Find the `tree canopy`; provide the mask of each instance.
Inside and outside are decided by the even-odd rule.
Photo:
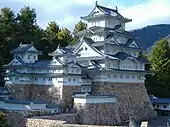
[[[15,48],[20,44],[18,43],[28,43],[26,44],[33,42],[36,48],[39,50],[43,51],[43,56],[40,56],[40,59],[47,59],[49,58],[48,53],[54,51],[57,46],[57,45],[66,46],[70,44],[74,44],[78,41],[77,37],[74,37],[72,33],[69,29],[65,28],[60,28],[60,27],[56,21],[50,21],[45,29],[42,29],[37,23],[37,17],[36,10],[33,8],[28,7],[30,6],[26,6],[22,8],[21,8],[19,12],[15,13],[12,9],[7,7],[3,8],[1,8],[0,13],[0,52],[1,50],[0,57],[0,67],[4,64],[9,62],[12,58],[9,51]],[[80,21],[79,23],[75,25],[74,31],[77,32],[82,30],[86,28],[86,24]],[[3,84],[3,76],[1,75],[0,77],[0,84]],[[0,75],[1,73],[2,75],[2,68],[0,68]]]
[[[151,85],[147,87],[149,87],[150,92],[156,95],[161,96],[170,97],[170,48],[167,40],[166,40],[163,39],[156,43],[157,44],[153,47],[152,52],[150,57],[148,58],[151,63],[150,65],[151,71],[154,74],[152,75],[148,75],[147,78],[147,85]]]

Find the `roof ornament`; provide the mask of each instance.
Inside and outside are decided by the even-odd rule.
[[[31,45],[33,45],[33,42],[31,42]]]
[[[58,44],[57,49],[61,48],[60,47],[60,44]]]
[[[98,5],[98,1],[96,1],[96,5]]]
[[[20,47],[22,44],[22,42],[20,42]]]
[[[115,8],[116,6],[116,11],[118,11],[118,7],[116,5]]]

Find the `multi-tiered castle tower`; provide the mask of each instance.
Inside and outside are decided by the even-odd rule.
[[[101,6],[96,3],[95,6],[91,13],[87,16],[81,18],[87,22],[87,29],[86,29],[75,34],[80,37],[80,38],[77,44],[71,47],[70,46],[63,48],[58,46],[56,50],[48,55],[52,56],[51,60],[38,60],[38,56],[43,53],[36,50],[33,44],[22,44],[11,52],[14,56],[14,58],[10,63],[3,66],[6,70],[5,85],[11,92],[14,98],[17,98],[23,100],[42,99],[61,104],[63,108],[68,108],[72,109],[74,103],[74,107],[77,111],[80,117],[80,123],[91,124],[107,124],[120,123],[129,120],[130,117],[141,120],[151,118],[154,116],[154,111],[148,96],[144,85],[145,75],[147,73],[145,70],[145,65],[148,61],[138,56],[139,52],[144,51],[135,43],[135,39],[129,32],[125,30],[125,24],[133,20],[128,19],[119,14],[118,9],[112,9]]]
[[[113,113],[114,111],[116,121],[125,121],[132,117],[138,119],[146,119],[150,117],[154,116],[153,108],[147,94],[144,83],[146,73],[145,69],[145,65],[149,61],[140,57],[139,58],[139,53],[143,51],[135,42],[135,37],[125,30],[126,23],[131,22],[132,20],[124,17],[118,12],[117,6],[116,9],[112,9],[98,5],[96,1],[95,7],[88,16],[80,17],[87,22],[87,29],[79,32],[76,35],[80,37],[79,43],[72,47],[75,54],[78,54],[77,59],[78,63],[87,67],[84,71],[88,72],[88,76],[93,77],[92,89],[91,94],[106,95],[116,95],[116,101],[115,105],[107,105],[109,106],[102,105],[102,101],[100,100],[101,106],[98,105],[99,99],[95,103],[95,99],[93,100],[93,104],[97,104],[97,106],[93,105],[88,100],[88,96],[83,98],[86,98],[86,105],[83,111],[85,112],[80,112],[80,116],[81,114],[95,113],[91,116],[98,116],[100,117],[93,118],[89,116],[84,115],[84,121],[88,121],[89,119],[93,119],[92,123],[98,122],[99,123],[105,118],[109,119],[109,110]],[[83,99],[81,100],[77,95],[74,102],[79,103],[76,107],[79,109],[83,109]],[[110,104],[108,100],[106,103],[106,98],[104,98],[106,104]],[[99,108],[100,106],[100,110],[96,110]],[[110,110],[108,107],[112,107]],[[106,112],[101,112],[104,110]],[[81,101],[76,100],[80,99]]]

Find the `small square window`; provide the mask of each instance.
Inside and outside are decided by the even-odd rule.
[[[163,108],[167,108],[167,105],[163,105]]]
[[[49,78],[49,81],[52,81],[52,78]]]
[[[69,81],[71,81],[71,78],[69,78]]]
[[[129,75],[126,75],[126,78],[129,79]]]
[[[43,80],[45,81],[46,79],[44,76]]]
[[[74,77],[74,82],[76,82],[76,79]]]
[[[34,56],[34,60],[36,60],[36,56]]]
[[[123,78],[123,74],[120,74],[120,78],[122,79]]]
[[[19,80],[19,77],[15,77],[15,80]]]
[[[27,59],[30,59],[30,55],[26,56],[29,58]]]

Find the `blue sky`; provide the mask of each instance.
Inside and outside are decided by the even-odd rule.
[[[55,21],[62,27],[66,27],[72,30],[77,22],[79,21],[81,16],[83,16],[88,15],[93,8],[94,8],[95,2],[97,0],[0,0],[0,8],[4,7],[8,7],[12,8],[15,12],[19,11],[21,7],[28,6],[32,7],[30,8],[35,8],[37,13],[37,21],[39,25],[44,29],[47,25],[49,21]],[[132,23],[129,23],[126,25],[128,30],[130,30],[140,28],[148,25],[159,24],[170,24],[170,0],[98,0],[98,4],[113,8],[115,8],[115,6],[118,6],[118,9],[121,14],[126,17],[132,19]]]

